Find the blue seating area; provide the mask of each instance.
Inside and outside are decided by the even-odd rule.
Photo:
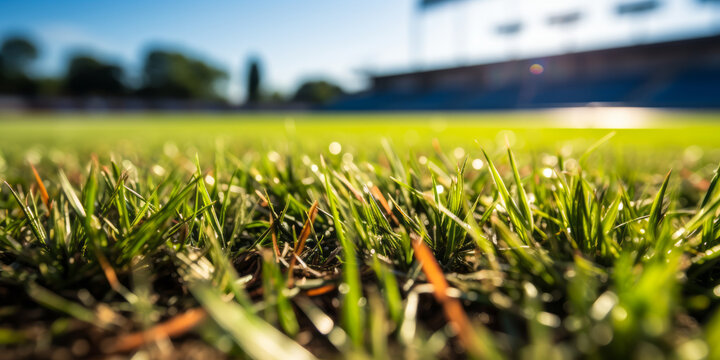
[[[472,110],[479,110],[486,109],[491,110],[509,108],[515,108],[519,106],[519,98],[521,87],[516,85],[511,85],[488,91],[476,91],[470,94],[467,100],[463,102],[463,107]]]
[[[399,94],[387,93],[359,93],[361,94],[348,95],[326,106],[326,110],[343,110],[347,111],[368,110],[382,110],[392,103],[392,100],[400,96]]]
[[[703,108],[715,108],[720,107],[720,69],[701,68],[688,70],[679,74],[675,80],[669,83],[658,91],[648,99],[649,106],[658,107],[680,107]]]
[[[542,77],[528,79],[521,84],[509,84],[492,89],[465,88],[451,89],[430,89],[415,93],[371,92],[348,96],[330,105],[325,109],[338,111],[349,110],[385,111],[390,110],[486,110],[575,106],[581,106],[593,103],[602,103],[620,106],[629,106],[695,108],[720,108],[720,67],[695,67],[664,74],[614,74],[602,77],[554,82],[545,81]]]
[[[530,106],[534,105],[541,106],[574,105],[592,103],[622,103],[628,101],[630,96],[633,91],[643,84],[646,79],[640,76],[626,76],[613,79],[597,79],[589,81],[575,81],[553,84],[547,84],[540,86],[535,95],[529,102]]]

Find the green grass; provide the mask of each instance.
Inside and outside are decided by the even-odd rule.
[[[0,178],[8,183],[0,188],[0,344],[11,357],[93,357],[116,354],[161,357],[341,358],[457,358],[720,358],[720,278],[720,194],[717,169],[720,162],[720,118],[717,114],[637,113],[627,118],[642,127],[623,129],[573,128],[557,119],[595,117],[603,110],[590,110],[585,114],[553,112],[500,114],[220,115],[0,115]],[[435,279],[430,260],[417,252],[426,245],[445,275]],[[465,327],[453,303],[459,301],[471,326]],[[443,278],[449,288],[445,293],[433,293]],[[311,207],[316,200],[320,206],[313,222]]]

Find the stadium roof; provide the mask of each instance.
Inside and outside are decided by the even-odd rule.
[[[720,34],[686,39],[680,39],[635,45],[630,45],[608,48],[587,50],[570,53],[540,55],[517,58],[509,60],[503,60],[454,66],[441,66],[433,68],[417,69],[406,71],[382,72],[368,72],[367,74],[371,79],[393,78],[453,71],[460,71],[485,67],[505,63],[524,63],[542,61],[546,61],[552,58],[583,55],[582,56],[601,54],[621,53],[629,51],[642,52],[660,48],[673,49],[678,52],[687,52],[688,47],[696,48],[701,47],[709,48],[720,42]]]
[[[445,3],[463,1],[461,0],[420,0],[420,7],[423,9],[434,6],[436,5]]]

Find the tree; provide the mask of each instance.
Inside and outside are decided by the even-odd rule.
[[[227,74],[223,71],[201,61],[177,52],[161,50],[153,50],[147,54],[143,68],[143,85],[139,92],[143,96],[162,98],[189,99],[218,100],[222,98],[218,90],[220,81],[227,78]]]
[[[283,103],[286,101],[285,96],[280,92],[278,91],[274,91],[267,95],[267,102],[276,104]]]
[[[29,65],[33,61],[37,59],[38,53],[36,46],[28,39],[21,37],[12,37],[5,40],[0,51],[2,57],[3,69],[7,73],[15,73],[27,75]]]
[[[30,67],[33,61],[37,59],[38,53],[37,47],[28,39],[23,37],[15,36],[6,39],[0,48],[0,92],[5,93],[28,96],[35,94],[37,86],[30,76]]]
[[[249,104],[255,104],[259,102],[261,97],[261,77],[259,60],[257,58],[253,58],[249,64],[247,76],[247,98],[246,102]]]
[[[307,81],[300,86],[296,92],[293,98],[294,101],[308,103],[316,105],[322,105],[328,103],[339,96],[346,94],[343,89],[337,85],[324,80],[313,80],[311,81]]]
[[[107,96],[120,96],[126,94],[126,88],[122,80],[123,76],[123,70],[117,65],[104,63],[90,56],[84,55],[76,55],[69,63],[64,84],[64,89],[68,94],[76,96],[86,96],[90,95]]]

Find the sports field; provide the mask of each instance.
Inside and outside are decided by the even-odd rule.
[[[720,358],[720,280],[720,217],[717,167],[720,162],[720,114],[600,108],[484,114],[129,114],[0,114],[0,190],[0,347],[0,357],[70,358],[120,356],[181,358],[238,357],[269,359],[358,357],[362,358],[662,358],[691,359]]]

